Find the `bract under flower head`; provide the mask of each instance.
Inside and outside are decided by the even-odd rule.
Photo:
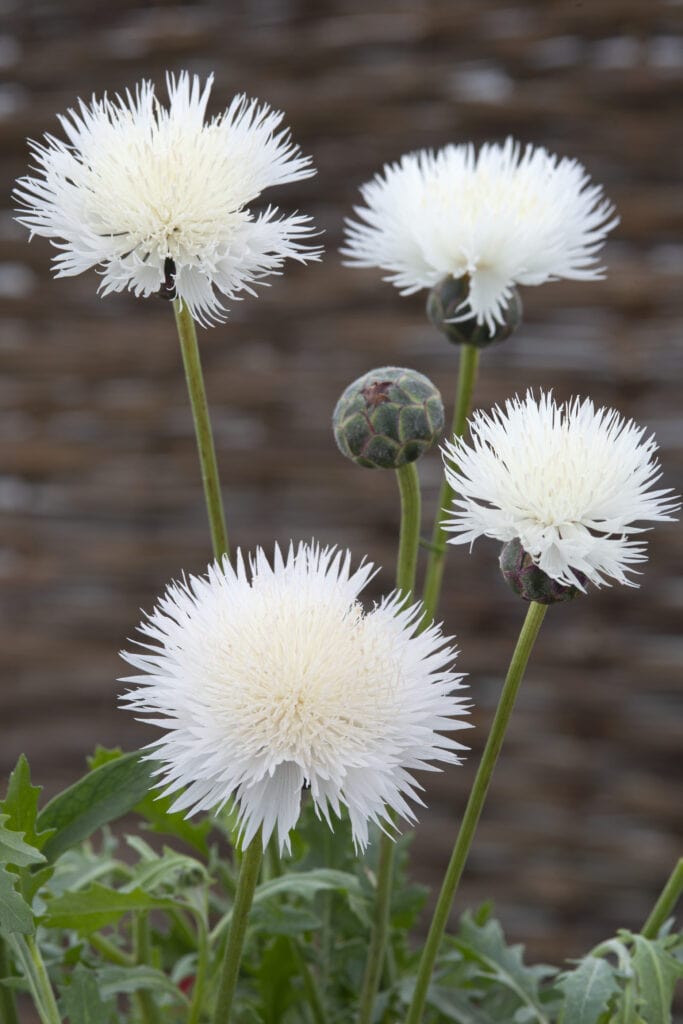
[[[630,586],[637,585],[625,575],[633,565],[646,561],[646,544],[630,539],[644,529],[634,523],[670,520],[679,505],[669,489],[649,490],[662,474],[654,457],[656,441],[632,421],[626,421],[617,411],[595,407],[588,398],[557,405],[550,394],[542,394],[538,402],[530,391],[523,400],[516,398],[488,414],[477,411],[470,422],[471,443],[457,437],[444,445],[447,478],[456,495],[445,528],[455,534],[449,543],[471,543],[482,534],[506,542],[518,538],[524,550],[551,579],[585,591],[585,577],[598,586],[608,583],[607,576]]]
[[[461,744],[441,733],[467,727],[449,716],[467,714],[463,699],[451,693],[461,688],[460,678],[449,669],[456,653],[435,624],[420,633],[421,605],[403,609],[400,595],[392,594],[366,614],[357,599],[373,571],[367,562],[352,572],[350,553],[303,545],[283,556],[276,546],[272,566],[260,549],[247,570],[243,557],[210,566],[207,575],[171,585],[141,628],[146,653],[124,653],[124,658],[142,673],[124,680],[137,685],[123,697],[123,704],[165,731],[152,746],[167,793],[181,792],[172,809],[208,810],[235,800],[245,847],[261,827],[264,846],[275,829],[281,847],[289,847],[288,834],[299,818],[302,787],[307,784],[318,812],[328,820],[347,805],[355,843],[362,848],[368,843],[368,822],[382,823],[391,809],[411,822],[415,817],[407,799],[419,801],[413,769],[435,769],[432,762],[458,763]]]
[[[54,240],[59,252],[53,261],[57,276],[75,275],[94,267],[102,268],[101,294],[128,289],[143,297],[161,291],[179,296],[199,322],[206,324],[226,319],[220,295],[234,300],[266,276],[279,271],[285,259],[319,259],[320,250],[303,244],[313,231],[308,216],[284,216],[272,205],[255,215],[248,207],[266,188],[308,177],[315,173],[286,130],[278,130],[284,115],[241,95],[234,98],[225,112],[207,122],[204,118],[214,76],[203,83],[185,72],[167,77],[169,108],[161,106],[151,82],[143,81],[132,94],[83,103],[59,118],[67,142],[46,134],[44,143],[31,143],[36,175],[20,179],[13,195],[20,206],[18,220],[34,233]]]
[[[458,315],[476,317],[477,323],[486,323],[493,333],[495,323],[503,324],[514,284],[537,285],[554,278],[593,279],[603,275],[595,260],[606,236],[618,222],[600,187],[590,184],[586,171],[577,161],[550,155],[545,149],[528,145],[524,150],[510,138],[502,145],[486,144],[477,153],[472,145],[449,145],[436,152],[425,150],[403,156],[399,162],[390,165],[360,189],[365,205],[354,208],[359,221],[347,220],[347,240],[342,252],[351,266],[380,268],[389,272],[387,278],[406,295],[433,286],[445,277],[469,277],[469,294]]]

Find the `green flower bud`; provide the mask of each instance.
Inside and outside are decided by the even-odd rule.
[[[414,461],[437,442],[444,427],[444,409],[439,391],[427,377],[413,370],[393,367],[384,367],[365,374],[346,388],[338,402],[333,415],[333,427],[336,440],[341,453],[363,467],[395,469]]]
[[[504,313],[505,324],[496,324],[493,334],[486,323],[478,324],[474,317],[454,322],[448,322],[458,317],[458,309],[467,298],[469,290],[469,277],[466,275],[457,279],[451,276],[446,277],[429,292],[426,308],[428,317],[432,324],[454,344],[468,344],[481,348],[506,339],[519,327],[522,317],[522,304],[520,294],[514,287],[512,297]]]
[[[582,592],[578,587],[565,585],[551,578],[533,562],[532,558],[523,548],[519,540],[515,538],[503,546],[500,557],[500,566],[503,577],[514,592],[525,601],[543,604],[550,604],[572,600]],[[576,575],[582,585],[586,585],[586,577],[577,570]]]

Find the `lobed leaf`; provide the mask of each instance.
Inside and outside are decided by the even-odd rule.
[[[602,1013],[607,1012],[609,1000],[620,990],[615,967],[604,959],[590,955],[583,959],[575,970],[565,973],[556,985],[564,992],[565,1001],[562,1019],[563,1024],[595,1024]]]
[[[7,870],[4,866],[0,866],[0,936],[7,937],[13,934],[33,934],[35,930],[34,918],[31,908],[21,894],[16,891],[17,876]]]

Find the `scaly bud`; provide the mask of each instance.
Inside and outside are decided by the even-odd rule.
[[[367,373],[347,387],[338,402],[333,415],[333,428],[338,447],[344,455],[363,467],[396,469],[417,459],[439,439],[444,425],[444,408],[439,391],[427,377],[411,369],[392,367],[384,367]]]

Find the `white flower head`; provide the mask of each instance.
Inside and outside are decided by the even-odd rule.
[[[363,849],[368,841],[368,821],[389,828],[388,813],[391,809],[410,822],[416,816],[406,800],[421,802],[413,769],[435,769],[433,762],[460,763],[456,750],[466,748],[442,733],[467,727],[449,716],[468,713],[463,698],[451,694],[463,685],[450,668],[456,653],[436,624],[420,633],[421,605],[403,608],[400,595],[394,593],[365,613],[357,598],[374,570],[369,562],[352,571],[350,553],[302,545],[283,556],[276,546],[272,566],[260,548],[247,566],[239,553],[234,569],[227,559],[210,566],[206,577],[194,577],[169,586],[153,612],[140,627],[145,653],[123,653],[123,657],[142,673],[123,680],[137,685],[122,698],[124,705],[164,730],[164,736],[151,745],[167,794],[182,790],[172,810],[205,811],[235,800],[243,845],[247,846],[261,826],[263,847],[276,829],[280,848],[289,848],[289,833],[299,818],[303,785],[308,786],[317,811],[328,821],[347,805],[355,844]]]
[[[631,538],[645,529],[633,524],[671,520],[680,505],[669,489],[650,490],[662,473],[653,455],[657,448],[654,436],[645,437],[645,429],[623,418],[616,410],[596,409],[591,401],[576,399],[558,406],[550,394],[541,394],[538,402],[530,391],[522,401],[517,397],[487,414],[478,410],[470,420],[471,443],[457,437],[443,446],[448,481],[456,494],[445,528],[455,534],[450,543],[471,543],[482,534],[507,543],[516,537],[537,566],[555,581],[585,590],[580,573],[597,586],[608,583],[610,577],[625,585],[637,585],[625,575],[633,565],[646,561],[646,545]]]
[[[199,322],[206,324],[226,319],[220,295],[232,300],[269,274],[278,273],[286,257],[301,261],[319,258],[320,250],[303,244],[312,231],[309,218],[299,215],[282,216],[272,205],[255,215],[248,207],[266,188],[308,177],[316,173],[280,124],[284,115],[241,95],[235,97],[224,112],[208,121],[204,118],[214,76],[203,83],[183,71],[178,77],[167,75],[168,107],[161,106],[150,81],[139,83],[134,92],[84,103],[59,118],[66,142],[47,133],[42,143],[31,142],[35,176],[20,178],[14,193],[19,206],[17,219],[34,234],[53,239],[59,254],[53,260],[56,276],[72,276],[97,266],[102,272],[101,294],[126,290],[145,297],[165,287],[180,298]]]
[[[342,252],[351,266],[380,268],[389,272],[386,278],[407,295],[434,286],[446,276],[469,277],[469,295],[457,319],[473,316],[493,332],[495,323],[504,324],[504,313],[515,285],[538,285],[555,278],[592,279],[603,276],[595,260],[608,232],[619,222],[598,186],[591,184],[584,168],[577,161],[550,155],[545,149],[528,145],[524,150],[510,138],[502,145],[486,144],[476,153],[473,145],[449,145],[436,152],[425,150],[403,156],[399,162],[388,165],[360,190],[366,205],[354,208],[359,221],[347,221],[347,240]]]

